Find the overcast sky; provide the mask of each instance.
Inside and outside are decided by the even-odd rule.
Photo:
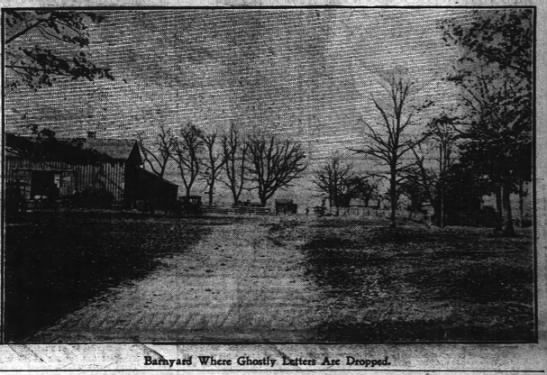
[[[471,14],[468,9],[369,9],[211,10],[120,11],[104,13],[104,21],[90,29],[91,42],[90,51],[95,62],[110,67],[115,80],[57,82],[54,86],[33,91],[24,89],[8,93],[5,100],[6,130],[24,132],[25,125],[36,124],[53,129],[60,136],[85,136],[87,130],[96,130],[98,137],[134,137],[139,130],[153,135],[160,124],[176,128],[189,121],[201,127],[223,129],[232,121],[247,129],[267,127],[304,142],[311,158],[318,161],[334,150],[345,150],[347,146],[356,146],[363,142],[363,125],[357,120],[362,117],[374,123],[378,112],[372,107],[371,96],[381,99],[380,75],[394,68],[405,69],[422,90],[418,99],[431,99],[438,105],[430,111],[437,111],[453,102],[456,90],[442,80],[457,56],[454,48],[445,46],[439,26],[443,19],[454,17],[464,19]],[[418,132],[426,121],[417,120],[415,128]]]

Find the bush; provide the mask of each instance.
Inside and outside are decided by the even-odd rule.
[[[497,215],[495,210],[491,207],[483,207],[485,208],[474,210],[467,210],[459,212],[448,212],[447,223],[449,225],[476,226],[481,227],[495,227],[497,222]]]

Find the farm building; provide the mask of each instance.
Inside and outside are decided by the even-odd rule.
[[[141,200],[161,208],[166,208],[172,202],[176,201],[178,186],[171,183],[143,169],[143,162],[137,141],[125,139],[98,139],[92,135],[87,138],[65,139],[50,137],[25,137],[12,134],[5,134],[5,178],[7,190],[15,191],[24,202],[35,202],[68,199],[77,200],[90,195],[107,197],[107,206],[135,207],[137,201]]]

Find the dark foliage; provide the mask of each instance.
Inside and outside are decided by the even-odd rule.
[[[519,184],[530,180],[532,165],[532,73],[533,13],[531,9],[505,9],[486,13],[477,11],[471,23],[462,24],[452,21],[444,25],[446,43],[460,47],[460,57],[450,78],[462,89],[461,98],[467,114],[466,119],[469,126],[460,136],[466,141],[461,147],[461,152],[466,164],[475,169],[479,175],[484,175],[489,179],[490,189],[501,197],[505,214],[504,219],[504,233],[510,235],[514,234],[510,197],[510,193],[516,191]]]
[[[462,162],[454,164],[447,170],[444,178],[446,223],[450,225],[478,225],[495,226],[495,221],[488,212],[481,212],[482,197],[489,192],[489,184],[487,180],[476,171],[470,164],[465,163],[465,158]],[[433,203],[437,206],[439,205],[438,199]]]
[[[5,49],[6,63],[5,67],[13,73],[14,79],[8,83],[8,87],[15,88],[21,84],[28,86],[36,90],[43,86],[51,86],[58,77],[66,77],[73,80],[84,79],[91,81],[98,78],[114,79],[108,68],[99,67],[91,61],[87,48],[90,42],[88,27],[89,22],[99,22],[103,19],[95,13],[83,12],[41,10],[37,11],[21,11],[8,9],[3,11],[6,26]]]

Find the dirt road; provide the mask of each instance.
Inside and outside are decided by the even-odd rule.
[[[248,223],[213,226],[210,233],[184,252],[162,258],[161,265],[142,279],[129,281],[107,291],[82,308],[64,317],[53,325],[34,334],[28,341],[33,342],[87,342],[94,341],[123,342],[132,341],[195,342],[252,341],[303,342],[317,337],[314,330],[323,319],[322,302],[319,290],[305,275],[302,268],[302,252],[295,246],[286,247],[278,245],[268,237],[268,227]]]

